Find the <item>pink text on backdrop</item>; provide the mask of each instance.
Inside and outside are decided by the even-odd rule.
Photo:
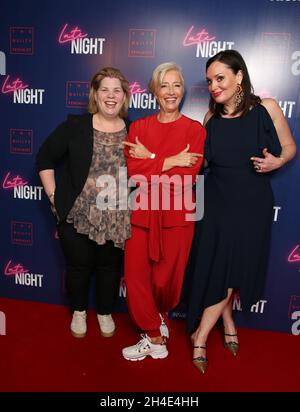
[[[9,189],[14,188],[19,186],[23,186],[27,184],[28,182],[24,180],[18,175],[13,178],[10,181],[10,173],[12,172],[8,172],[5,177],[2,185],[3,189]]]
[[[296,245],[289,255],[288,258],[288,262],[292,263],[293,262],[299,262],[300,260],[300,254],[295,252],[299,250],[300,245],[298,245],[300,244]],[[300,250],[299,251],[300,253]]]
[[[194,28],[194,26],[191,26],[188,31],[184,39],[183,44],[184,46],[188,46],[205,42],[211,41],[216,39],[216,36],[210,36],[210,35],[206,29],[204,28],[193,36],[192,37],[192,32]]]
[[[77,26],[71,30],[70,31],[69,33],[66,32],[68,24],[66,23],[63,27],[60,33],[59,38],[59,43],[62,44],[81,38],[83,38],[87,36],[87,33],[83,33],[80,28],[77,27]]]
[[[15,275],[21,273],[27,273],[28,271],[21,263],[13,264],[11,259],[6,265],[4,270],[4,274],[7,276],[10,276]]]
[[[2,86],[2,90],[1,90],[3,94],[10,93],[14,92],[14,91],[28,88],[29,86],[25,84],[23,84],[22,80],[21,80],[18,78],[15,80],[10,84],[8,83],[10,75],[7,75],[7,76]]]

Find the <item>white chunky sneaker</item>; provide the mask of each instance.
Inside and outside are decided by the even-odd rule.
[[[74,337],[80,338],[85,337],[87,331],[86,316],[86,311],[74,311],[71,323],[71,332]]]
[[[115,324],[111,314],[105,315],[100,315],[98,314],[97,316],[100,328],[101,334],[102,336],[107,337],[111,337],[114,335],[115,331]]]
[[[124,358],[131,361],[142,360],[146,358],[146,356],[150,356],[155,359],[162,359],[168,357],[168,352],[167,348],[165,344],[156,344],[152,343],[150,338],[145,334],[141,334],[142,339],[135,345],[123,348],[122,353]]]

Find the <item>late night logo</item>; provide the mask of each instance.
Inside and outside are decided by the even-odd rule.
[[[34,27],[10,27],[10,54],[23,54],[30,55],[34,54]]]
[[[33,130],[31,129],[10,129],[10,153],[15,154],[30,155],[32,154],[33,146]]]
[[[234,45],[234,41],[217,41],[215,36],[210,35],[206,28],[203,28],[198,31],[192,25],[188,30],[183,40],[183,46],[187,47],[192,46],[196,46],[196,57],[199,58],[201,57],[206,58],[213,56],[220,51],[224,50],[228,50],[232,49]]]
[[[42,200],[42,194],[43,186],[34,186],[28,185],[28,181],[24,180],[20,175],[13,176],[12,172],[7,172],[4,178],[2,184],[2,189],[7,190],[13,189],[13,197],[17,199],[34,200]]]
[[[68,27],[67,22],[62,28],[59,34],[58,42],[61,44],[70,44],[71,50],[71,54],[103,54],[104,43],[106,39],[104,38],[94,38],[88,37],[88,34],[81,30],[78,26],[73,27]]]
[[[30,273],[28,269],[23,266],[23,264],[19,263],[14,263],[12,259],[7,262],[7,263],[4,268],[4,275],[11,278],[14,278],[16,286],[17,285],[36,287],[42,287],[42,281],[44,276],[45,275],[41,274]]]
[[[43,95],[45,91],[44,89],[31,89],[28,84],[23,83],[23,81],[19,78],[14,79],[14,80],[10,78],[10,75],[7,75],[2,85],[1,92],[4,94],[8,94],[13,93],[13,103],[24,104],[43,104]]]
[[[142,87],[139,83],[135,81],[135,82],[131,83],[130,86],[130,92],[131,96],[130,101],[129,108],[140,109],[152,109],[154,110],[158,107],[157,102],[155,96],[150,93],[147,92],[147,89]]]
[[[156,34],[156,30],[152,29],[129,29],[128,57],[151,58],[155,56]]]

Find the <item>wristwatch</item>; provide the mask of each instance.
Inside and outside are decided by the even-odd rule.
[[[151,159],[155,159],[156,155],[155,153],[151,153],[150,158]]]

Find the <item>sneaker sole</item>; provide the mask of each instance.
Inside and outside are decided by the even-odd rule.
[[[107,333],[102,331],[101,329],[100,331],[101,335],[104,337],[111,337],[115,334],[115,330],[111,332]]]
[[[86,333],[80,334],[76,333],[71,330],[71,333],[73,337],[78,338],[84,338],[86,335]]]
[[[168,351],[165,351],[167,352],[156,354],[158,353],[153,353],[145,355],[140,357],[134,358],[126,357],[123,353],[123,357],[127,360],[131,361],[135,361],[144,360],[147,356],[151,356],[154,359],[163,359],[167,357],[168,355]]]

